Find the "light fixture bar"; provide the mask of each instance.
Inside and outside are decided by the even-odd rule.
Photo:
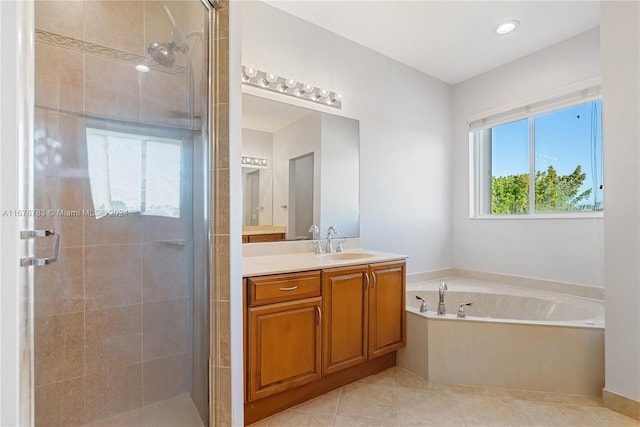
[[[295,97],[335,108],[341,109],[342,103],[342,97],[340,93],[320,88],[312,84],[301,82],[246,66],[242,66],[241,80],[245,84]]]
[[[267,167],[268,163],[266,158],[255,157],[249,156],[242,156],[242,165],[244,166],[263,167]]]

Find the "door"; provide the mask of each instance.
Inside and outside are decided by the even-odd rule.
[[[260,169],[254,171],[246,174],[246,188],[248,200],[247,203],[249,207],[247,212],[244,212],[247,216],[243,225],[256,226],[260,224],[259,218],[260,214]]]
[[[369,296],[369,359],[384,355],[405,346],[406,342],[405,279],[405,263],[385,263],[370,265],[371,282]]]
[[[314,196],[313,192],[314,184],[314,153],[310,153],[303,156],[290,160],[289,165],[290,170],[289,179],[289,204],[290,208],[289,221],[289,230],[292,235],[287,237],[293,238],[308,237],[310,227],[313,223],[313,213],[314,207],[313,202]]]
[[[323,330],[323,375],[330,374],[367,361],[368,307],[368,298],[369,278],[367,266],[326,270],[323,271],[323,305],[324,309]]]
[[[2,2],[2,98],[23,102],[11,119],[23,129],[5,140],[5,103],[2,112],[2,205],[15,219],[1,223],[3,290],[9,269],[4,269],[6,241],[17,241],[15,253],[5,259],[22,264],[14,279],[25,278],[8,301],[21,310],[19,364],[14,371],[26,374],[27,382],[6,401],[36,402],[14,425],[80,425],[108,418],[178,396],[189,396],[188,406],[208,421],[208,324],[208,277],[207,255],[209,166],[202,159],[209,158],[209,111],[209,40],[212,9],[202,1],[166,2],[133,0],[103,4],[91,1],[63,2]],[[11,80],[5,72],[5,36],[15,30],[15,44],[20,50],[12,62],[19,75]],[[23,28],[7,27],[5,18],[20,23],[23,18],[32,25]],[[8,173],[16,174],[11,184],[19,191],[5,191]],[[170,64],[157,55],[159,46],[174,62]],[[5,402],[5,377],[3,373],[1,401]],[[10,141],[17,141],[13,154],[8,154]],[[5,347],[3,331],[3,354],[17,354]],[[181,47],[171,52],[172,41]]]
[[[321,297],[293,301],[248,308],[248,349],[245,350],[250,358],[248,362],[248,378],[249,384],[248,397],[249,401],[272,395],[319,379],[321,375]]]

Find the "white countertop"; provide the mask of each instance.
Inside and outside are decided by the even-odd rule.
[[[333,255],[338,255],[341,253],[333,254],[316,255],[311,252],[256,256],[247,256],[243,257],[242,271],[244,277],[314,270],[337,267],[375,263],[398,260],[405,260],[409,256],[363,249],[350,249],[343,252],[343,254],[362,253],[372,255],[366,257],[350,259],[328,259]]]

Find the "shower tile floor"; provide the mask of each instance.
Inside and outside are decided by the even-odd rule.
[[[188,394],[185,394],[174,398],[162,401],[113,417],[97,421],[89,424],[85,424],[84,427],[203,427],[203,424],[199,416],[195,407]]]
[[[346,426],[350,427],[365,426],[487,426],[604,426],[608,427],[629,426],[640,426],[640,422],[603,407],[601,399],[594,397],[471,386],[441,384],[427,381],[399,367],[394,367],[341,388],[255,423],[251,427]]]

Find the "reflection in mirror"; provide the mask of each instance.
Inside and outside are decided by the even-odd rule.
[[[273,222],[272,214],[273,210],[272,203],[272,173],[271,169],[266,168],[242,167],[243,181],[243,191],[244,197],[243,226],[250,226],[271,225]]]
[[[343,237],[359,237],[359,123],[355,120],[243,93],[242,156],[266,159],[266,165],[243,165],[244,208],[243,213],[243,242],[310,239],[312,235],[308,231],[312,223],[319,226],[322,238],[326,236],[326,231],[330,225],[336,226]]]

